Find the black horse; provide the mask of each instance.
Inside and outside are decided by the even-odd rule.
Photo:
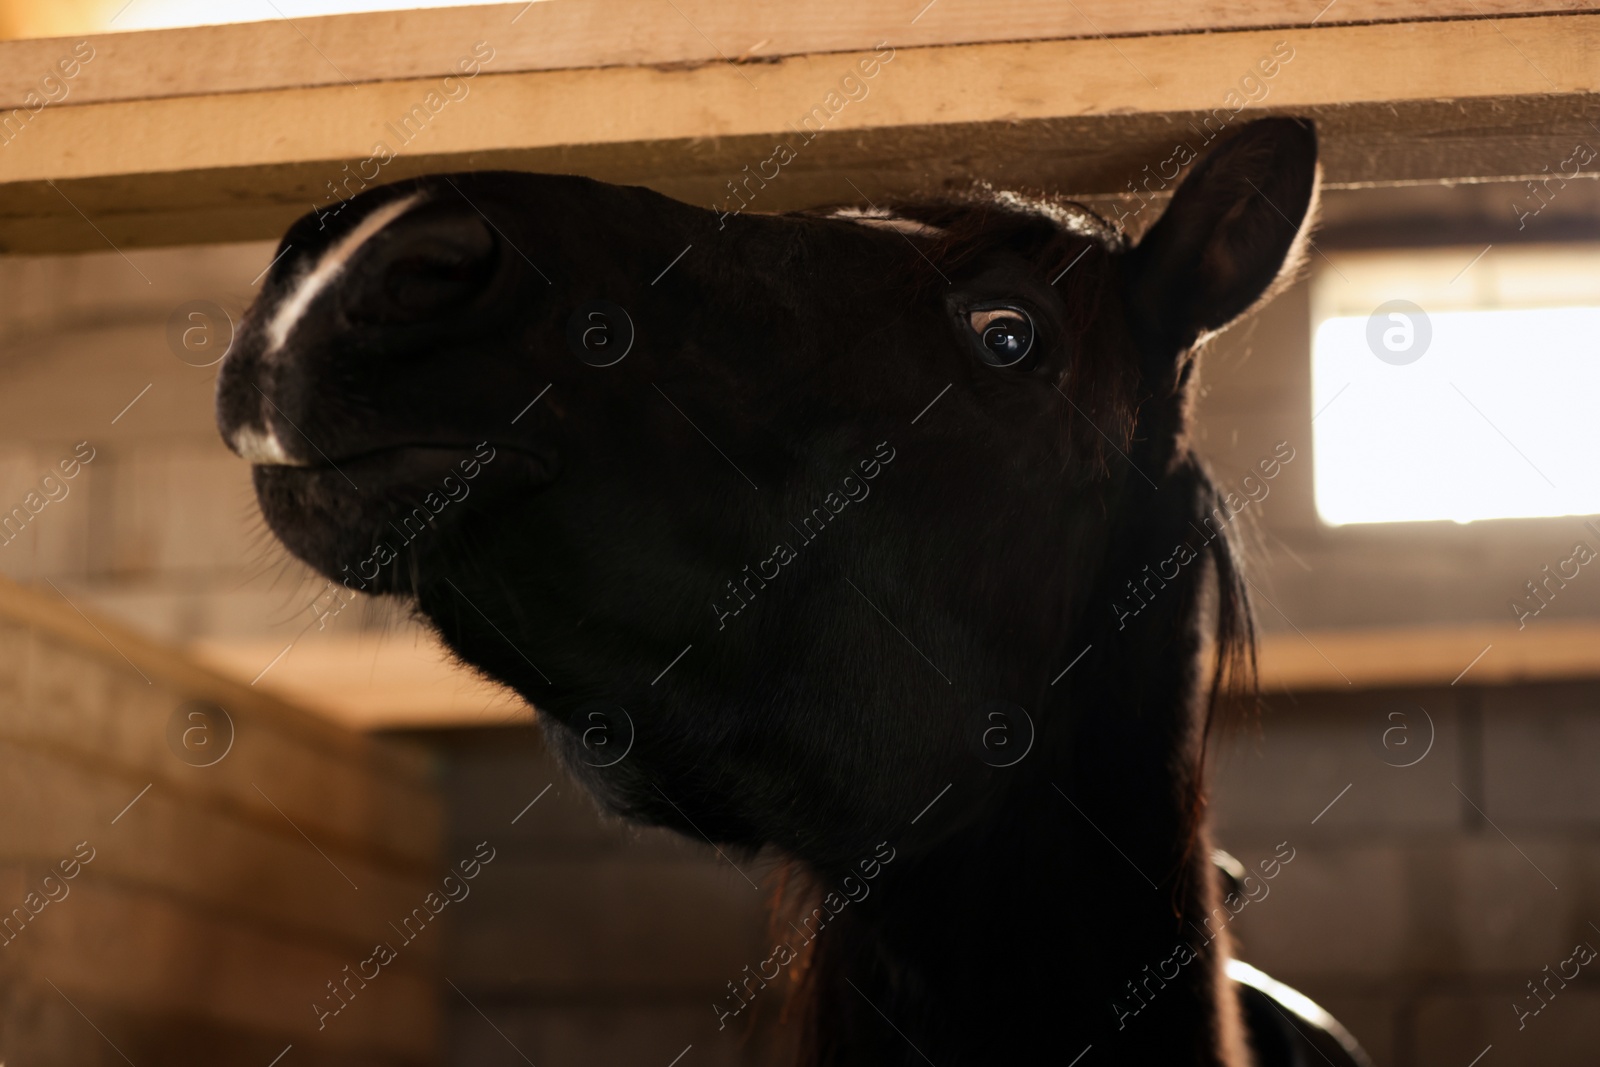
[[[266,522],[296,556],[352,589],[407,598],[461,658],[526,696],[570,766],[611,810],[740,852],[773,851],[802,878],[774,954],[716,1009],[727,1026],[781,969],[802,983],[804,1064],[1056,1063],[1207,1064],[1354,1062],[1360,1054],[1329,1018],[1229,960],[1225,913],[1258,873],[1224,896],[1202,821],[1204,742],[1221,686],[1252,654],[1248,604],[1228,538],[1229,507],[1186,442],[1197,347],[1270,293],[1296,262],[1317,190],[1316,138],[1308,124],[1276,118],[1248,125],[1203,158],[1138,245],[1080,206],[996,196],[878,210],[735,216],[577,177],[500,172],[431,176],[373,190],[291,228],[218,380],[220,431],[253,471]]]

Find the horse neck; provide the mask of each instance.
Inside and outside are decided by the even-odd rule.
[[[932,848],[886,866],[870,897],[843,910],[819,939],[808,977],[812,1040],[801,1059],[808,1065],[989,1064],[1068,1062],[1091,1045],[1119,1063],[1246,1064],[1236,1004],[1221,971],[1227,946],[1209,919],[1217,903],[1208,841],[1197,811],[1202,727],[1197,695],[1201,641],[1197,622],[1206,567],[1197,559],[1188,576],[1173,582],[1119,630],[1104,626],[1055,705],[1042,710],[1039,751],[1007,772],[1016,774],[983,820]],[[1146,529],[1127,528],[1106,574],[1121,574],[1168,555],[1192,509],[1181,500],[1181,486],[1164,504],[1142,507]],[[948,800],[959,807],[959,781]]]

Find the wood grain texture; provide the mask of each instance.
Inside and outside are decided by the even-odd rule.
[[[863,51],[886,41],[898,48],[1040,40],[1167,35],[1284,27],[1600,12],[1600,4],[1578,0],[1157,0],[1077,0],[1009,0],[998,14],[992,0],[759,0],[734,4],[712,0],[601,0],[519,3],[373,13],[124,33],[84,33],[95,55],[71,80],[63,106],[94,102],[443,77],[475,41],[485,41],[496,49],[495,72],[513,72],[620,66],[665,67],[737,61],[748,64],[802,54]],[[80,38],[51,38],[0,42],[0,108],[18,107]]]
[[[402,954],[364,989],[358,989],[350,1004],[319,1031],[312,1002],[327,993],[324,983],[366,956],[340,951],[341,946],[289,941],[151,894],[97,884],[92,863],[76,881],[71,895],[49,907],[5,950],[20,957],[7,969],[50,990],[39,976],[48,976],[68,997],[84,997],[138,1016],[190,1012],[224,1025],[284,1035],[298,1045],[379,1053],[397,1064],[425,1061],[424,1049],[438,1041],[432,975]],[[0,879],[0,889],[18,889],[14,879]],[[13,1056],[16,1062],[32,1063],[34,1058],[26,1054]]]
[[[298,644],[258,685],[355,730],[395,729],[443,723],[497,725],[532,722],[533,710],[514,693],[488,681],[453,660],[436,638],[405,635],[386,641],[379,636],[319,634]],[[195,645],[195,656],[236,677],[247,677],[281,650],[282,642],[259,639],[209,639]]]
[[[428,904],[440,887],[443,813],[427,755],[410,745],[351,734],[277,699],[197,666],[183,655],[112,621],[80,613],[62,596],[3,582],[0,589],[0,801],[7,827],[0,848],[0,1062],[51,1064],[100,1062],[51,1021],[49,998],[92,1006],[109,1044],[125,1041],[148,1062],[202,1062],[257,1067],[289,1043],[309,1049],[308,1061],[408,1065],[428,1063],[441,1038],[436,983],[443,943],[435,912],[471,904]],[[345,969],[369,958],[379,941],[399,943],[400,952],[337,1018],[323,1027],[313,1006]],[[196,751],[178,740],[194,698],[221,703],[234,727],[210,726],[218,747]],[[390,926],[410,916],[416,933],[408,939]]]
[[[135,789],[152,782],[189,802],[228,812],[232,818],[282,830],[289,819],[329,844],[336,843],[390,868],[413,871],[433,861],[439,829],[437,806],[426,780],[396,781],[359,761],[333,756],[283,733],[269,713],[220,700],[232,723],[232,744],[212,775],[179,759],[170,748],[169,723],[189,697],[180,691],[143,683],[110,665],[84,661],[81,652],[12,629],[4,632],[14,662],[0,674],[0,697],[5,703],[0,738],[38,751],[54,753],[105,774],[117,774]]]
[[[1279,632],[1262,635],[1261,680],[1264,690],[1336,690],[1450,684],[1478,686],[1554,680],[1600,678],[1600,622],[1553,620],[1531,622],[1522,632],[1510,624],[1475,623],[1399,628],[1376,627],[1345,631]]]
[[[897,48],[856,101],[842,106],[749,208],[763,211],[858,199],[847,178],[870,197],[939,193],[980,180],[1086,195],[1126,192],[1164,167],[1210,113],[1231,126],[1260,114],[1287,113],[1315,118],[1323,131],[1325,176],[1334,185],[1491,179],[1535,174],[1590,132],[1590,93],[1600,86],[1600,15],[1566,15],[1497,20],[1457,20]],[[409,139],[396,138],[395,125],[442,85],[436,77],[75,104],[43,109],[0,153],[0,249],[38,251],[270,237],[314,205],[330,203],[331,189],[383,143],[398,155],[371,175],[376,182],[437,170],[506,167],[570,173],[648,185],[690,202],[731,207],[727,185],[785,141],[870,53],[809,53],[760,64],[596,67],[501,73],[492,64]],[[1282,41],[1295,53],[1250,101],[1237,92]]]
[[[183,652],[151,639],[135,629],[103,617],[91,619],[57,591],[26,586],[0,578],[0,620],[76,650],[88,663],[107,666],[126,682],[164,686],[183,694],[183,698],[212,700],[247,717],[253,717],[305,748],[324,752],[329,758],[362,767],[374,775],[392,778],[405,786],[424,789],[429,771],[428,756],[418,748],[378,741],[343,729],[314,714],[198,663]],[[62,673],[52,671],[51,678],[63,679]]]
[[[164,784],[150,789],[114,826],[111,822],[149,782],[49,751],[0,740],[6,775],[0,786],[0,802],[11,815],[0,865],[25,869],[41,877],[80,840],[88,840],[98,855],[87,868],[97,884],[114,885],[164,898],[176,906],[221,915],[264,936],[334,947],[365,956],[388,922],[401,920],[430,890],[438,855],[437,841],[427,863],[399,869],[301,822],[306,838],[281,816],[274,822],[224,807],[196,803],[194,797]],[[438,943],[419,941],[418,956],[436,955]],[[71,827],[84,836],[65,841],[63,831]],[[289,799],[287,789],[277,789],[278,798]]]

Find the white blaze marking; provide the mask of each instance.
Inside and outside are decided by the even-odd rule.
[[[290,457],[271,429],[264,431],[251,427],[242,427],[235,432],[232,443],[235,450],[242,458],[254,464],[265,465],[297,465],[297,462]]]
[[[422,197],[419,192],[386,205],[365,218],[357,227],[324,252],[323,256],[311,270],[299,277],[291,294],[281,303],[267,326],[268,354],[283,347],[294,327],[315,299],[338,275],[362,245],[387,225],[413,206]]]
[[[858,208],[846,208],[833,213],[831,217],[870,227],[894,231],[909,235],[930,237],[942,234],[944,231],[938,227],[914,220],[893,216],[881,210],[865,211]]]
[[[325,251],[315,265],[296,279],[288,296],[282,300],[266,326],[267,347],[263,357],[268,357],[283,348],[294,328],[320,293],[335,279],[363,245],[386,226],[417,203],[423,195],[419,192],[385,205],[362,220],[354,229]],[[242,458],[257,465],[305,465],[290,456],[276,434],[264,403],[258,426],[241,426],[233,433],[232,446]]]

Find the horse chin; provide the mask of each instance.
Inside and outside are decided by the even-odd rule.
[[[679,768],[654,762],[645,751],[627,754],[602,752],[585,741],[585,733],[592,729],[584,719],[550,714],[541,708],[539,719],[546,745],[569,774],[582,785],[604,812],[627,823],[669,830],[691,840],[711,843],[739,854],[752,855],[771,842],[743,812],[739,798],[710,790],[705,782]]]
[[[422,566],[432,545],[493,501],[503,505],[511,498],[535,493],[554,479],[555,458],[526,448],[495,445],[466,446],[404,445],[386,447],[315,466],[257,464],[252,471],[259,505],[269,528],[291,553],[326,578],[373,595],[411,591],[413,574]]]

